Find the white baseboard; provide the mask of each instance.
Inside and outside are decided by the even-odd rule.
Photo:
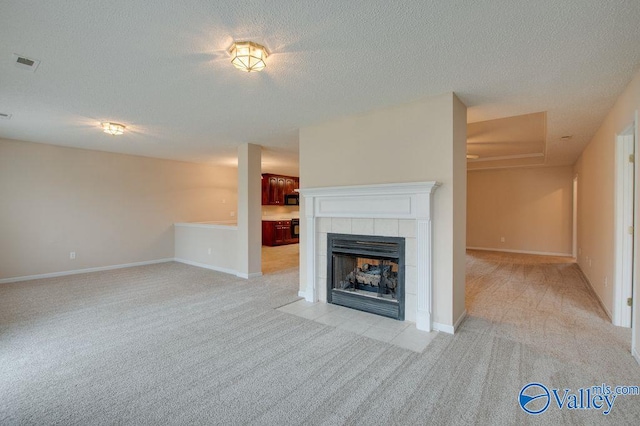
[[[193,261],[188,260],[179,258],[174,258],[175,261],[181,263],[202,268],[216,271],[226,273],[232,275],[239,276],[237,271],[230,269],[211,265]]]
[[[450,334],[454,334],[455,331],[454,326],[443,324],[437,322],[433,322],[432,325],[432,329],[438,331]]]
[[[550,256],[573,257],[573,253],[563,253],[549,252],[533,251],[521,250],[501,249],[495,248],[473,247],[466,247],[467,251],[468,250],[491,251],[512,253],[525,254],[537,255]]]
[[[467,311],[465,310],[456,321],[453,326],[439,323],[434,321],[432,324],[432,329],[443,332],[450,334],[454,334],[458,329],[460,325],[467,316]]]
[[[595,290],[593,286],[588,278],[582,269],[579,263],[576,263],[577,266],[579,271],[582,276],[582,277],[594,295],[610,321],[613,323],[612,319],[612,315],[611,313],[604,304],[597,292]]]
[[[456,321],[454,325],[454,332],[458,330],[460,325],[464,320],[467,316],[467,312],[465,309],[462,314],[460,316]]]
[[[637,350],[634,349],[632,352],[632,354],[635,359],[638,363],[639,365],[640,363],[640,355],[637,351]]]
[[[119,269],[153,264],[164,263],[174,261],[174,258],[164,258],[166,259],[161,259],[123,264],[114,265],[81,269],[77,270],[72,270],[41,274],[8,278],[0,279],[0,284],[25,281],[40,279],[51,278],[72,275],[95,272]]]
[[[257,273],[243,274],[245,273],[236,272],[235,275],[241,278],[247,279],[256,278],[262,276],[262,272]]]
[[[188,260],[179,258],[174,259],[177,262],[206,269],[212,270],[225,273],[236,276],[240,278],[247,279],[256,278],[262,276],[262,272],[246,274],[237,271],[229,268],[225,268],[193,261]]]
[[[307,301],[312,303],[319,302],[327,303],[326,300],[314,300],[312,291],[303,290],[299,290],[298,292],[298,296],[303,298]]]

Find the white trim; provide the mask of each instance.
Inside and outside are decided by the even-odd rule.
[[[58,277],[72,275],[95,272],[127,268],[132,267],[163,263],[174,261],[174,258],[164,258],[166,259],[161,259],[123,264],[113,265],[75,270],[70,270],[57,272],[8,278],[0,279],[0,284],[33,280]]]
[[[433,330],[443,332],[449,334],[454,334],[455,331],[454,326],[442,324],[434,321],[433,323],[432,321],[432,328]]]
[[[639,260],[640,240],[637,228],[634,234],[633,248],[634,247],[633,273],[632,294],[633,300],[632,305],[632,339],[631,344],[632,352],[637,362],[640,364],[640,355],[638,352],[638,346],[640,343],[640,301],[640,289],[638,283],[640,278],[640,274],[639,270],[640,266]],[[640,154],[639,125],[639,117],[638,110],[634,111],[634,149],[636,156]],[[640,198],[638,195],[640,191],[636,184],[634,196],[634,221],[636,228],[640,223]],[[636,183],[640,173],[640,169],[637,157],[636,158],[634,171]]]
[[[237,272],[235,275],[241,278],[248,279],[256,278],[262,276],[262,272],[252,273],[248,274]]]
[[[466,319],[467,315],[467,311],[465,309],[462,314],[460,316],[456,321],[454,325],[454,331],[457,331],[462,322]]]
[[[174,226],[179,227],[188,227],[195,228],[214,229],[235,230],[239,230],[235,222],[230,222],[230,224],[226,225],[222,222],[219,223],[174,223]]]
[[[441,184],[439,182],[431,181],[429,182],[421,182],[399,183],[349,186],[313,188],[304,188],[299,190],[299,193],[305,197],[321,197],[344,196],[379,195],[400,194],[404,194],[408,195],[421,193],[430,194]]]
[[[314,201],[304,208],[306,217],[364,218],[415,219],[428,217],[429,214],[422,211],[430,205],[423,201],[423,197],[429,197],[440,184],[434,181],[429,182],[418,182],[391,184],[369,185],[334,187],[301,189],[300,192],[304,199]]]
[[[633,124],[615,136],[615,148],[616,152],[614,193],[615,205],[614,209],[615,219],[614,249],[613,304],[613,324],[618,326],[631,327],[631,309],[626,302],[627,298],[631,296],[632,291],[633,251],[633,235],[628,234],[628,227],[633,225],[633,182],[634,164],[629,162],[628,156],[634,153],[633,138]]]
[[[518,159],[535,158],[544,157],[544,153],[532,153],[528,154],[508,155],[504,156],[484,157],[473,159],[467,160],[470,162],[497,161],[514,159]]]
[[[314,303],[318,301],[316,281],[316,267],[316,221],[313,213],[315,201],[313,197],[309,199],[304,199],[305,207],[305,221],[306,233],[305,237],[306,259],[306,291],[305,300],[308,302]]]
[[[299,291],[298,294],[298,296],[306,299],[307,297],[307,292],[305,291]]]
[[[578,228],[577,224],[578,218],[578,196],[579,184],[578,177],[576,174],[573,179],[572,186],[572,245],[572,256],[577,259],[578,257]]]
[[[604,311],[610,321],[612,322],[612,314],[604,304],[602,300],[596,291],[588,278],[582,269],[579,263],[575,263],[578,267],[578,269],[584,280],[595,296],[601,307]]]
[[[180,258],[173,259],[177,262],[206,269],[212,270],[238,276],[237,271],[232,269],[220,267],[192,261]]]
[[[237,277],[241,278],[246,279],[254,278],[262,276],[262,272],[257,273],[245,274],[232,269],[220,267],[198,262],[188,260],[179,258],[173,259],[177,262],[193,266],[211,270],[237,276]]]
[[[434,321],[432,324],[432,329],[438,331],[450,334],[454,334],[458,330],[460,325],[467,316],[467,311],[465,310],[456,321],[453,326],[436,322]]]
[[[416,281],[416,328],[425,331],[432,331],[432,284],[433,280],[432,253],[432,194],[441,183],[434,181],[417,182],[316,188],[305,188],[298,190],[303,197],[306,228],[304,242],[306,250],[306,286],[305,299],[312,303],[318,300],[320,290],[317,282],[319,274],[316,256],[317,218],[363,218],[412,219],[416,221],[416,247],[418,259],[425,259],[417,264]]]
[[[468,250],[491,251],[500,252],[514,253],[536,255],[551,256],[570,257],[574,256],[570,253],[547,252],[535,251],[521,250],[501,249],[495,248],[473,247],[466,247],[467,251]]]

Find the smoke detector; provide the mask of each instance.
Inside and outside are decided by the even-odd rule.
[[[40,61],[35,59],[29,58],[25,56],[13,53],[13,57],[15,66],[21,69],[26,70],[31,72],[35,72],[39,65]]]

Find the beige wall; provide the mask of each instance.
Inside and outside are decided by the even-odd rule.
[[[564,166],[475,171],[468,171],[467,214],[467,247],[572,255],[572,231],[573,167]],[[505,237],[505,243],[501,242],[501,237]]]
[[[238,147],[238,214],[237,251],[237,269],[239,276],[246,278],[261,275],[261,247],[262,243],[261,210],[261,147],[258,145],[245,143]]]
[[[209,221],[227,221],[236,209],[237,181],[236,169],[110,153],[7,140],[0,140],[0,279],[154,260],[174,257],[174,222]],[[76,260],[69,260],[69,251],[76,251]]]
[[[615,177],[615,135],[622,132],[633,123],[635,113],[640,107],[640,73],[638,73],[620,96],[597,132],[576,163],[575,170],[578,175],[578,244],[579,252],[578,263],[610,315],[613,308],[614,243],[615,209],[614,201]],[[636,264],[640,264],[638,260],[639,253],[636,253]],[[636,198],[638,193],[638,185],[636,185]]]
[[[436,180],[443,184],[434,194],[434,322],[452,326],[464,310],[464,264],[466,160],[466,108],[453,94],[449,93],[422,101],[343,118],[319,125],[300,129],[300,171],[301,187],[306,188]],[[301,263],[301,291],[306,290],[306,256],[304,242],[304,218],[302,218]]]
[[[466,246],[467,186],[467,163],[466,159],[467,141],[467,121],[466,106],[454,95],[453,102],[453,181],[454,187],[452,208],[453,212],[453,246],[452,250],[453,270],[453,317],[454,321],[462,317],[465,312],[466,259]]]

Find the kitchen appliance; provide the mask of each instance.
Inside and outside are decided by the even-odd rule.
[[[293,218],[295,219],[291,219],[291,237],[295,239],[298,239],[299,237],[299,219],[297,218]]]
[[[286,194],[284,200],[284,204],[287,205],[295,205],[295,206],[299,205],[299,194],[295,193],[291,194]]]

